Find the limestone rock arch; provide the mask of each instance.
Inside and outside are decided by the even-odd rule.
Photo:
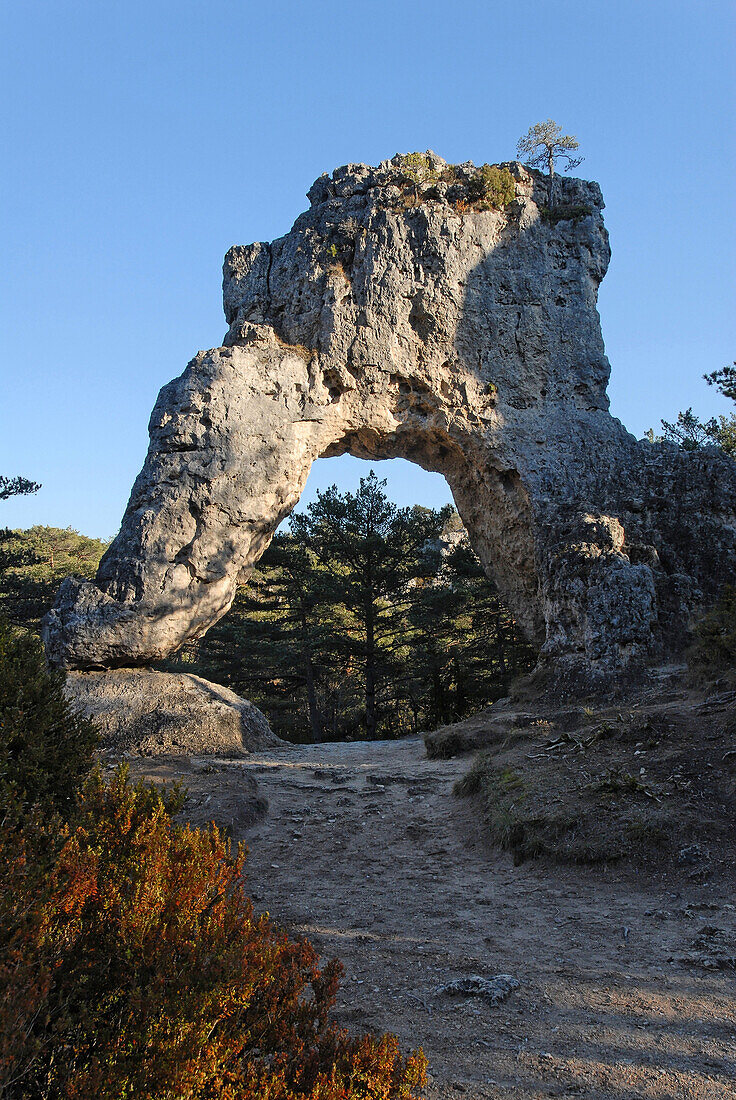
[[[180,376],[162,389],[151,417],[149,453],[131,494],[120,532],[103,559],[95,581],[66,580],[44,627],[49,661],[68,668],[101,668],[149,664],[203,633],[229,609],[238,583],[266,548],[278,524],[295,507],[315,458],[347,453],[366,458],[404,457],[445,475],[477,553],[546,661],[562,675],[604,676],[681,646],[690,608],[734,574],[736,465],[714,450],[689,456],[672,447],[637,443],[609,413],[606,389],[609,373],[596,306],[597,289],[610,257],[598,184],[571,179],[559,181],[555,209],[549,212],[545,178],[512,162],[517,199],[501,211],[474,200],[475,167],[449,166],[430,154],[435,178],[414,203],[397,158],[377,168],[352,164],[318,180],[309,193],[311,205],[286,236],[272,243],[231,248],[224,263],[224,306],[229,329],[222,347],[198,354]]]

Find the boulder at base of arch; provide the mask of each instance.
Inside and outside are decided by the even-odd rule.
[[[162,672],[143,669],[118,669],[112,670],[67,673],[65,691],[70,704],[95,723],[100,731],[104,748],[113,756],[133,754],[142,756],[199,755],[235,756],[284,743],[272,731],[267,719],[258,708],[229,689],[191,674]]]

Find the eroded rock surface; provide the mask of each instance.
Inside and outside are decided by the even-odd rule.
[[[562,678],[595,680],[682,646],[691,610],[734,575],[736,464],[715,450],[686,453],[671,445],[638,442],[609,414],[606,390],[609,373],[596,306],[597,289],[609,262],[599,185],[575,179],[559,179],[551,216],[546,178],[511,163],[517,198],[502,211],[473,201],[473,165],[451,168],[431,157],[437,178],[414,195],[397,158],[377,168],[351,164],[317,181],[308,194],[311,205],[283,239],[230,249],[224,264],[224,306],[229,329],[223,346],[197,355],[179,377],[162,389],[150,420],[150,452],[135,484],[118,536],[103,559],[95,582],[67,580],[45,627],[50,662],[69,668],[101,668],[151,662],[203,633],[228,610],[238,585],[298,500],[314,459],[347,452],[365,458],[405,457],[445,475],[476,552],[543,656]]]
[[[283,745],[260,710],[228,689],[190,674],[169,673],[138,669],[117,669],[94,672],[72,672],[66,677],[65,692],[71,704],[95,722],[106,748],[116,756],[130,753],[143,756],[194,755],[240,756],[244,753]]]

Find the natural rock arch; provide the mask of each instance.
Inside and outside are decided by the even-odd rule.
[[[608,412],[608,369],[596,307],[597,289],[610,259],[598,184],[571,179],[558,181],[555,210],[549,213],[546,179],[511,163],[517,199],[502,211],[472,200],[477,172],[471,165],[450,168],[431,155],[436,179],[415,204],[409,197],[398,157],[376,169],[352,164],[318,180],[309,193],[311,208],[277,242],[230,249],[224,264],[224,305],[229,328],[223,347],[197,354],[181,376],[162,389],[151,418],[149,453],[131,495],[119,534],[104,557],[95,581],[65,581],[44,629],[50,661],[72,669],[149,664],[203,633],[229,609],[238,583],[265,549],[277,525],[295,507],[314,459],[346,452],[365,458],[405,457],[446,476],[476,551],[530,636],[542,643],[542,659],[563,676],[605,677],[682,645],[690,609],[734,574],[736,465],[714,450],[688,455],[671,446],[637,443]]]

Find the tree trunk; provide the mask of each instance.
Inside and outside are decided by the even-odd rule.
[[[497,621],[497,641],[499,657],[504,671],[505,679],[515,676],[518,670],[517,665],[515,647],[513,643],[513,637],[507,633],[503,623],[501,614],[499,613]]]
[[[455,701],[454,710],[456,719],[460,719],[465,715],[467,706],[467,680],[462,658],[456,653],[453,658],[453,662],[455,671]]]
[[[548,152],[548,164],[550,181],[549,188],[549,204],[551,210],[554,207],[555,203],[555,183],[554,162],[554,158],[551,148]]]
[[[376,670],[374,604],[371,598],[365,604],[366,651],[365,658],[365,679],[366,733],[369,740],[374,739],[376,735]]]
[[[298,616],[301,629],[301,652],[304,665],[304,675],[307,694],[310,727],[312,744],[322,740],[322,719],[317,702],[315,687],[314,669],[310,645],[307,641],[308,635],[308,623],[304,607],[300,605],[298,609]]]
[[[433,703],[435,714],[435,719],[438,724],[446,724],[448,720],[446,711],[445,694],[441,671],[439,665],[436,660],[433,664],[432,672]]]
[[[318,706],[314,681],[314,673],[311,655],[307,652],[304,653],[305,673],[305,680],[307,692],[311,737],[312,743],[314,743],[322,740],[322,717]]]

